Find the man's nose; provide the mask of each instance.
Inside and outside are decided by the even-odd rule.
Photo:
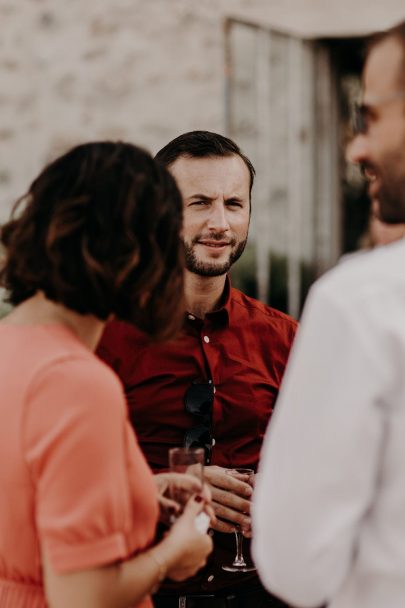
[[[209,216],[207,224],[208,228],[219,231],[225,231],[229,229],[229,222],[227,216],[227,211],[225,206],[221,201],[220,203],[212,205]]]
[[[367,140],[364,134],[360,133],[354,137],[348,145],[346,149],[346,161],[356,164],[360,164],[365,163],[368,159],[368,151]]]

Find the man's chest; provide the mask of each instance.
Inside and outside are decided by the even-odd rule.
[[[264,432],[276,399],[281,379],[277,362],[278,352],[273,362],[270,349],[265,352],[258,340],[242,332],[212,331],[202,327],[201,331],[185,334],[175,342],[158,345],[148,345],[136,351],[131,359],[124,361],[121,371],[132,419],[139,434],[150,433],[163,425],[170,434],[170,428],[175,433],[182,432],[193,424],[192,416],[184,409],[184,394],[192,383],[212,380],[215,390],[212,416],[213,424],[217,434],[240,434],[242,424],[246,432],[255,434]]]

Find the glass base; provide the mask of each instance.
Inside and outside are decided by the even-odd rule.
[[[256,567],[252,565],[250,566],[246,564],[244,564],[238,565],[232,564],[230,565],[223,565],[222,568],[224,571],[231,572],[252,572],[256,570]]]

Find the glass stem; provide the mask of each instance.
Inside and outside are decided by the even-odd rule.
[[[243,539],[243,535],[241,531],[236,529],[235,533],[236,539],[236,554],[234,562],[235,565],[245,566],[246,564],[243,555],[242,551]]]

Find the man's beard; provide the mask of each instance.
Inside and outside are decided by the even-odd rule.
[[[390,224],[405,223],[405,157],[401,159],[401,155],[393,154],[386,158],[380,173],[381,185],[377,192],[377,196],[379,203],[379,218],[384,222]]]
[[[185,254],[185,263],[187,270],[201,276],[210,277],[220,276],[226,274],[234,263],[240,258],[245,248],[247,242],[247,238],[240,242],[232,241],[229,245],[237,245],[231,252],[227,261],[221,263],[209,262],[203,262],[197,258],[194,250],[194,246],[200,237],[195,238],[191,244],[184,242]]]

